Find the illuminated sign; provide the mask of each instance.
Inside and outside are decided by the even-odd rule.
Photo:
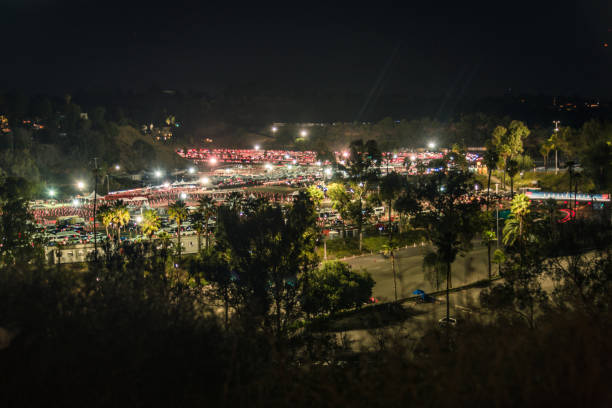
[[[610,194],[575,194],[567,192],[559,193],[550,192],[532,191],[526,191],[526,196],[532,200],[543,200],[552,199],[558,201],[568,201],[572,200],[583,201],[606,202],[610,202]]]

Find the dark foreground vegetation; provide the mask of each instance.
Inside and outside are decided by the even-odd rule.
[[[381,335],[378,347],[356,353],[347,349],[335,337],[306,330],[279,337],[269,331],[252,327],[234,318],[228,327],[211,313],[211,305],[201,290],[167,278],[167,272],[153,265],[158,259],[140,264],[130,259],[92,266],[91,271],[78,276],[56,269],[3,269],[1,277],[1,321],[15,336],[9,346],[0,352],[0,394],[4,406],[320,406],[464,406],[469,405],[526,406],[609,406],[612,397],[608,382],[611,326],[609,307],[610,291],[586,298],[550,304],[533,327],[507,315],[481,320],[466,321],[449,333],[432,325],[424,328],[424,335],[402,336],[389,332]],[[601,271],[607,275],[609,291],[610,259],[606,258]]]

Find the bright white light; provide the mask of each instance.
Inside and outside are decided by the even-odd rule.
[[[289,154],[285,154],[284,157],[286,159],[290,159],[290,155]]]
[[[185,200],[187,198],[187,194],[183,192],[180,194],[180,196],[181,200]]]
[[[194,174],[195,173],[195,169],[192,167],[191,166],[188,170],[189,175],[190,174]]]
[[[342,165],[345,165],[345,161],[343,160],[342,159],[339,163]]]
[[[295,158],[292,162],[292,164],[295,164],[293,165],[297,164],[297,160]]]
[[[209,159],[209,163],[212,165],[216,164],[217,162],[217,161],[216,157],[212,157]]]
[[[142,216],[138,215],[136,218],[136,223],[140,224],[141,223],[143,219]]]
[[[428,145],[428,146],[430,149],[434,149],[435,148],[435,144],[434,142],[430,142]]]
[[[271,128],[271,129],[273,133],[277,132],[278,128],[274,126]]]
[[[290,170],[291,170],[293,166],[291,165],[287,165],[287,169]]]
[[[345,151],[342,153],[343,157],[349,157],[349,152]]]
[[[267,163],[264,165],[265,169],[270,170],[273,168],[272,164],[268,163]]]
[[[162,172],[159,170],[155,170],[154,175],[156,178],[160,178],[162,176]]]
[[[166,182],[163,183],[163,187],[167,188],[170,187],[170,183],[166,181]]]
[[[306,137],[308,134],[309,133],[305,130],[301,130],[300,132],[300,136],[302,137]]]
[[[203,184],[208,184],[210,181],[211,180],[207,177],[203,177],[200,179],[200,183]]]
[[[118,164],[115,165],[115,170],[118,170],[116,171],[120,170],[120,165]]]
[[[393,157],[395,159],[397,159],[398,155],[396,154],[394,154]]]
[[[79,200],[77,199],[73,199],[72,203],[75,207],[79,205]]]
[[[77,184],[76,183],[78,189],[81,190],[85,188],[85,183],[82,181],[78,181]]]
[[[330,168],[326,168],[324,171],[327,176],[331,175],[332,173],[332,169]]]
[[[254,148],[257,152],[260,148],[260,146],[259,145],[255,145]]]
[[[411,162],[412,161],[415,161],[416,159],[416,155],[415,157],[414,155],[410,157]]]
[[[50,197],[54,197],[56,193],[54,189],[53,190],[52,188],[48,190],[48,194]]]
[[[322,162],[321,164],[321,161],[317,161],[316,164],[317,166],[321,166]]]

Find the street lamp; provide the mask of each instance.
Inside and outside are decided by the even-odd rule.
[[[554,141],[555,147],[555,174],[559,173],[558,172],[558,156],[557,141],[555,137]],[[558,120],[553,121],[553,122],[555,125],[554,132],[557,133],[559,132],[559,127],[560,121]]]
[[[155,170],[154,175],[157,178],[161,178],[162,176],[162,171],[160,170]]]
[[[200,179],[200,183],[203,184],[208,184],[210,181],[208,177],[203,177]]]
[[[429,148],[429,149],[433,150],[435,147],[436,146],[434,142],[429,142],[428,146]]]
[[[74,207],[78,206],[79,204],[79,200],[75,198],[76,199],[73,199],[72,203]]]
[[[83,190],[85,187],[85,183],[82,181],[77,181],[76,185],[79,190]]]
[[[54,197],[56,193],[54,189],[52,188],[51,187],[48,191],[48,193],[49,197],[53,198]]]
[[[181,200],[185,200],[187,198],[187,194],[183,192],[180,194],[180,196]]]
[[[209,163],[212,165],[215,165],[217,163],[217,159],[216,157],[212,157],[209,159]]]
[[[300,132],[300,136],[302,137],[306,137],[308,134],[308,132],[304,129],[303,128]]]
[[[273,132],[271,133],[276,133],[278,129],[276,126],[272,126],[271,131]]]
[[[260,148],[260,146],[259,145],[255,145],[254,148],[257,152]]]
[[[190,174],[194,174],[195,173],[195,169],[193,167],[189,167],[188,169],[188,173]]]
[[[120,165],[118,164],[115,165],[115,170],[119,171],[120,169]]]

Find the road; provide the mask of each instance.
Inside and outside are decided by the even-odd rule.
[[[344,339],[356,350],[362,347],[378,347],[384,333],[392,332],[406,336],[422,335],[425,329],[446,315],[445,295],[441,295],[435,303],[417,304],[410,302],[403,302],[405,316],[395,322],[377,323],[376,318],[362,317],[342,319],[334,325],[338,339]],[[424,254],[431,248],[426,246],[398,250],[396,257],[398,295],[400,299],[410,297],[415,289],[420,289],[426,292],[434,292],[435,288],[425,279],[422,266]],[[394,300],[393,276],[390,259],[377,254],[344,260],[355,269],[363,269],[369,271],[376,283],[372,294],[380,301]],[[476,243],[474,249],[464,257],[458,256],[456,261],[452,264],[452,286],[459,286],[487,278],[487,265],[486,248]],[[473,289],[450,294],[450,315],[461,321],[469,317],[478,303],[480,288]],[[446,288],[443,283],[440,289]]]
[[[437,289],[425,278],[422,266],[424,255],[432,247],[424,246],[398,250],[395,258],[396,262],[397,287],[399,299],[412,296],[413,290],[420,289],[430,293]],[[344,260],[356,270],[367,270],[372,276],[376,283],[373,292],[374,297],[382,301],[394,300],[393,271],[392,273],[391,259],[378,254]],[[487,277],[487,265],[486,248],[476,243],[473,250],[464,257],[458,256],[451,268],[452,274],[451,282],[453,286],[459,286],[477,281]],[[441,289],[445,288],[445,284],[441,284]]]

